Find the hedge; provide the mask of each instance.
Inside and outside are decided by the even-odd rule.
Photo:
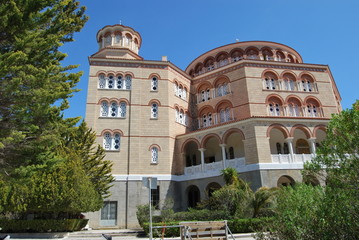
[[[243,219],[238,219],[228,220],[228,226],[232,233],[245,233],[262,231],[266,231],[267,229],[268,224],[273,221],[273,217],[265,217],[261,218],[257,218]]]
[[[273,218],[265,217],[267,218],[260,218],[242,219],[238,219],[228,220],[227,222],[228,226],[232,233],[248,233],[252,232],[265,231],[268,224],[269,223],[273,221]],[[166,228],[165,231],[165,237],[178,237],[180,236],[180,232],[179,228]],[[165,226],[179,225],[180,222],[184,221],[186,220],[182,220],[182,221],[176,221],[164,223],[153,223],[153,226],[162,226],[167,225]],[[154,237],[158,238],[162,236],[162,229],[153,229],[153,237]],[[149,223],[145,223],[143,226],[143,229],[148,236],[149,233]]]
[[[25,232],[68,232],[81,230],[88,223],[88,219],[76,219],[54,220],[50,219],[46,220],[40,219],[30,220],[0,219],[1,232],[5,232],[9,233],[14,232],[18,233]]]

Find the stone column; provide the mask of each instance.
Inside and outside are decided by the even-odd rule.
[[[291,158],[291,162],[294,162],[294,155],[293,146],[292,141],[293,143],[293,137],[288,137],[290,138],[285,139],[285,141],[288,145],[289,150]]]
[[[308,141],[310,142],[310,146],[311,152],[314,156],[316,152],[316,145],[315,147],[316,138],[309,138]]]
[[[201,153],[201,171],[204,172],[204,153],[205,149],[204,148],[200,148],[198,149]]]
[[[223,169],[227,168],[226,167],[226,156],[225,152],[226,154],[225,150],[226,152],[225,146],[226,148],[226,144],[220,144],[219,146],[221,147],[222,153],[222,159]]]

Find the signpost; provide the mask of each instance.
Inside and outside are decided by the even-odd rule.
[[[149,240],[152,240],[153,236],[152,229],[152,202],[151,193],[151,189],[157,189],[157,178],[153,177],[144,177],[142,178],[143,186],[144,186],[149,189],[149,213],[150,217],[149,228]]]

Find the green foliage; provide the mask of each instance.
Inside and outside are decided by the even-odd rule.
[[[198,206],[205,209],[225,211],[227,214],[228,218],[246,218],[273,215],[271,208],[274,200],[277,189],[273,188],[262,187],[255,192],[250,188],[249,183],[240,178],[235,168],[227,168],[222,171],[222,175],[226,183],[226,185],[219,189],[213,192],[210,198],[201,202]]]
[[[273,218],[252,218],[250,219],[233,219],[227,221],[228,226],[232,233],[246,233],[255,232],[261,230],[263,230],[263,226],[268,226],[273,220]],[[179,237],[180,235],[179,227],[174,228],[166,228],[164,231],[164,237],[168,238],[173,237]],[[153,223],[153,226],[172,226],[179,225],[183,221],[188,221],[186,220],[179,220],[165,223],[161,222],[157,223]],[[162,235],[163,228],[153,229],[153,237],[159,238],[163,236]],[[149,224],[145,223],[142,227],[146,235],[150,234],[149,233]],[[211,219],[207,221],[213,221],[220,220],[222,219]],[[202,220],[205,221],[207,220]]]
[[[191,209],[191,207],[188,211],[182,212],[177,212],[173,215],[173,219],[177,221],[207,221],[222,220],[227,219],[230,217],[226,211],[218,210],[200,209],[202,210],[196,209]]]
[[[104,160],[104,150],[95,144],[96,134],[83,123],[76,127],[80,118],[63,119],[62,111],[69,107],[67,99],[76,91],[75,87],[82,74],[72,72],[77,66],[64,66],[60,63],[67,56],[58,50],[64,43],[73,41],[73,34],[81,30],[87,19],[84,13],[85,8],[79,6],[79,2],[75,0],[45,0],[41,1],[19,0],[10,0],[0,6],[0,150],[0,185],[2,190],[0,194],[0,211],[6,215],[16,218],[25,218],[26,214],[35,212],[39,215],[48,212],[53,212],[54,219],[61,211],[73,215],[86,211],[94,211],[100,209],[104,198],[108,196],[113,178],[111,174],[111,162]]]
[[[45,220],[16,220],[0,219],[0,224],[2,228],[1,232],[11,233],[12,232],[20,233],[18,232],[59,232],[78,231],[85,227],[89,219],[76,219],[54,220],[49,219]]]
[[[176,228],[166,228],[164,231],[164,235],[166,238],[175,237],[179,237],[180,235],[180,228],[178,227],[174,227]],[[153,227],[158,226],[170,226],[179,225],[179,221],[172,221],[174,222],[160,223],[153,223],[152,225]],[[162,236],[163,227],[158,229],[153,229],[153,237],[157,238],[161,238]],[[144,231],[147,236],[149,235],[149,223],[144,223],[142,227]]]
[[[267,230],[262,226],[267,226],[273,221],[273,217],[264,217],[262,218],[258,218],[240,219],[236,219],[230,220],[227,222],[228,226],[232,233],[247,233],[260,231]]]
[[[342,111],[340,114],[334,115],[327,128],[327,135],[325,140],[321,144],[317,151],[317,157],[305,166],[306,174],[312,174],[324,179],[328,185],[341,188],[359,190],[358,185],[359,187],[359,100],[353,106],[353,108]]]

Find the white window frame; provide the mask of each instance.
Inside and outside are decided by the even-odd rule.
[[[158,119],[158,104],[154,102],[152,103],[151,104],[151,118],[154,119]]]
[[[159,149],[156,147],[152,147],[151,150],[151,164],[158,164],[159,153]]]

